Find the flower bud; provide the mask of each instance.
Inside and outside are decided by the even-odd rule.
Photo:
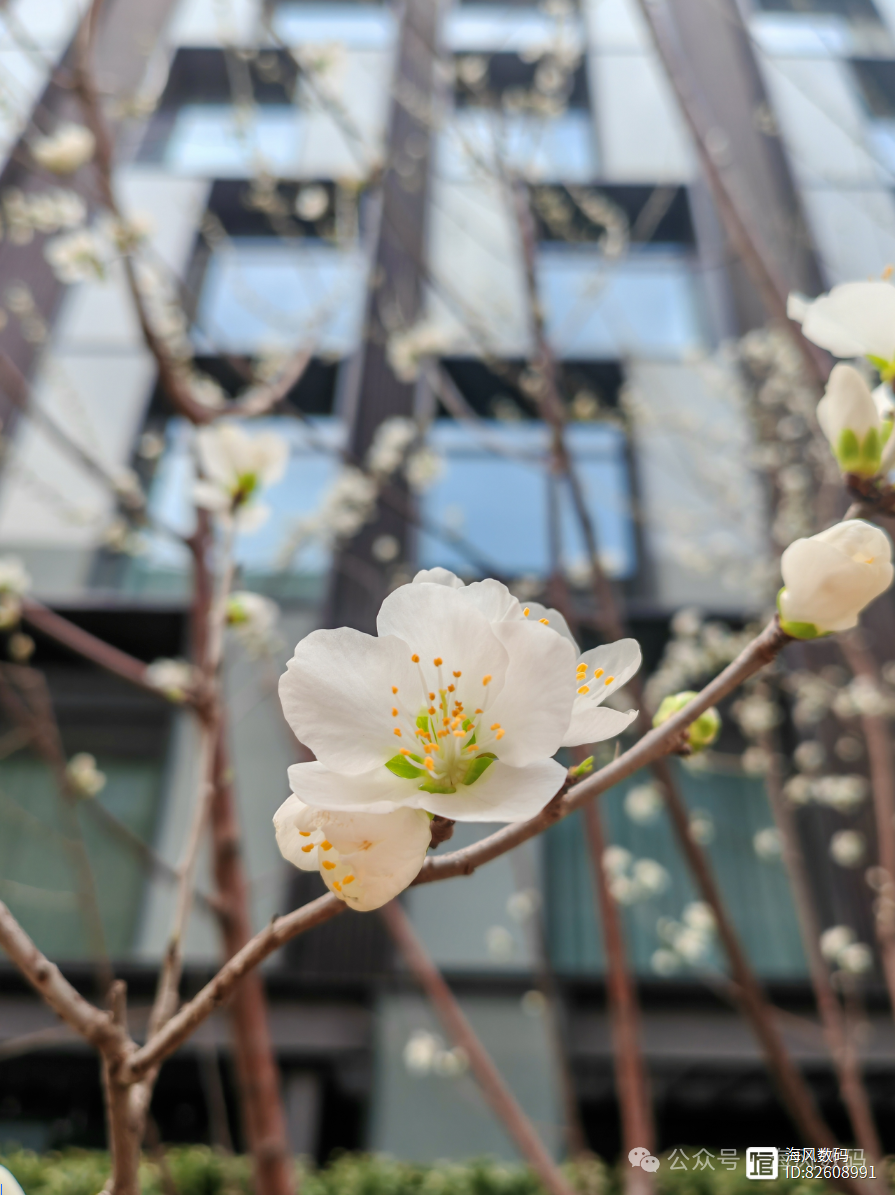
[[[874,396],[858,371],[848,365],[838,364],[831,372],[824,396],[817,408],[817,418],[842,471],[866,477],[873,477],[880,471],[882,450],[892,430],[892,419],[882,419]]]
[[[686,730],[686,740],[692,752],[696,753],[710,746],[717,738],[721,730],[722,722],[717,709],[711,707],[696,718]],[[676,694],[665,696],[653,719],[653,726],[657,728],[699,695],[694,691],[684,691]]]
[[[782,629],[793,638],[808,639],[854,627],[863,608],[890,587],[893,577],[891,541],[884,531],[862,520],[848,520],[811,537],[794,541],[781,556],[781,569],[784,586],[779,592],[777,602]]]

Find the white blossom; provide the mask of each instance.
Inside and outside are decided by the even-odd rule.
[[[88,753],[78,753],[71,758],[66,767],[66,776],[73,790],[80,796],[91,798],[97,795],[104,787],[106,783],[106,775],[97,769],[95,756]]]
[[[424,1075],[429,1073],[433,1068],[435,1056],[442,1047],[441,1041],[433,1034],[424,1030],[418,1030],[413,1033],[406,1043],[403,1052],[403,1061],[407,1070],[416,1075]]]
[[[196,446],[203,477],[194,483],[193,496],[197,505],[222,514],[235,516],[241,530],[255,529],[268,517],[269,509],[254,500],[259,491],[279,481],[285,472],[289,454],[288,443],[274,431],[250,435],[235,422],[224,420],[200,429],[196,436]]]
[[[627,682],[640,666],[640,648],[632,639],[589,650],[579,657],[562,615],[531,605],[524,608],[504,585],[492,579],[467,585],[444,568],[420,572],[412,583],[397,588],[384,601],[378,617],[378,638],[347,628],[314,631],[299,643],[279,686],[284,712],[297,737],[313,751],[317,760],[289,768],[290,786],[305,804],[325,809],[385,814],[402,808],[421,809],[462,821],[518,821],[534,816],[563,784],[567,770],[552,757],[560,747],[599,742],[619,735],[636,717],[636,711],[620,712],[603,707],[603,700]]]
[[[860,942],[855,942],[846,946],[839,954],[837,960],[839,967],[844,971],[851,974],[863,974],[871,970],[873,966],[873,952],[867,944]]]
[[[824,396],[817,408],[817,419],[843,472],[872,477],[880,471],[882,452],[892,430],[892,422],[881,418],[875,399],[864,379],[858,371],[849,365],[839,364],[833,368],[827,383]]]
[[[843,950],[855,941],[855,934],[849,926],[837,925],[828,929],[821,934],[820,941],[820,948],[825,960],[835,963]]]
[[[297,522],[292,538],[293,550],[306,541],[317,539],[327,544],[352,538],[375,515],[378,490],[377,483],[362,470],[352,466],[346,466],[340,472],[322,499],[319,509],[315,514]]]
[[[161,692],[171,701],[178,703],[185,701],[196,680],[195,670],[190,664],[183,660],[159,658],[147,666],[145,673],[146,682]]]
[[[423,865],[431,838],[429,818],[423,810],[404,806],[387,813],[350,812],[309,807],[292,794],[275,813],[274,822],[277,843],[284,858],[303,870],[318,871],[330,891],[357,911],[370,911],[385,904],[411,883]]]
[[[371,473],[384,478],[390,477],[403,465],[406,453],[419,435],[419,428],[413,420],[402,416],[397,416],[385,420],[378,426],[367,454],[367,466]]]
[[[490,957],[497,962],[506,962],[513,956],[515,949],[515,944],[512,934],[504,925],[493,925],[486,930],[485,935],[486,948]]]
[[[59,125],[53,134],[34,138],[30,146],[32,156],[40,166],[56,174],[69,174],[75,172],[92,159],[95,149],[95,138],[92,132],[84,126],[73,123],[64,123]]]
[[[866,841],[863,835],[855,830],[839,830],[833,835],[830,844],[830,856],[838,865],[847,868],[858,867],[865,857],[866,849]]]
[[[826,752],[824,746],[816,740],[806,740],[798,744],[793,753],[793,760],[797,768],[801,771],[811,773],[820,771],[826,761]]]
[[[434,321],[422,321],[403,331],[394,333],[388,339],[386,350],[388,362],[397,378],[402,382],[409,383],[417,380],[422,362],[427,358],[443,356],[451,351],[453,341],[442,325]]]
[[[644,824],[654,821],[662,811],[664,804],[661,794],[653,784],[643,784],[632,787],[626,794],[624,801],[624,810],[627,816],[633,821]]]
[[[31,578],[20,559],[13,556],[0,557],[0,630],[6,630],[16,625],[21,620],[22,600],[31,586]]]
[[[244,591],[235,591],[229,596],[227,606],[227,621],[249,654],[255,657],[268,653],[277,643],[277,627],[280,611],[276,602],[260,594]]]
[[[81,229],[54,237],[47,242],[43,253],[58,279],[66,285],[89,280],[101,280],[105,278],[109,261],[109,251],[107,243],[94,232],[87,229]]]
[[[294,208],[295,212],[302,220],[312,222],[319,220],[325,215],[329,208],[330,200],[326,188],[318,184],[312,184],[300,187],[296,195]]]
[[[886,372],[895,360],[895,286],[882,280],[846,283],[833,287],[830,292],[812,301],[797,295],[790,295],[787,312],[790,318],[802,324],[802,330],[806,338],[840,358],[867,357]]]
[[[422,492],[433,484],[444,474],[444,462],[442,457],[428,446],[424,445],[408,454],[404,468],[404,474],[411,489],[418,493]]]
[[[815,780],[811,786],[811,794],[818,803],[828,806],[842,813],[849,813],[861,805],[868,795],[869,785],[865,777],[858,775],[828,775]]]
[[[755,834],[753,838],[753,844],[755,852],[762,860],[768,861],[780,859],[783,849],[783,842],[779,831],[774,827],[766,827]]]
[[[797,638],[810,638],[855,627],[862,609],[887,589],[892,581],[891,542],[885,532],[869,523],[855,519],[838,524],[810,538],[796,540],[782,553],[781,564],[784,586],[777,598],[783,629]]]

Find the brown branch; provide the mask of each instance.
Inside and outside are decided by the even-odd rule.
[[[589,841],[594,885],[597,897],[607,965],[607,990],[614,1042],[616,1089],[622,1124],[622,1154],[626,1157],[633,1148],[644,1147],[652,1153],[655,1146],[655,1132],[647,1073],[641,1048],[639,1011],[633,979],[628,970],[619,911],[610,890],[603,861],[605,846],[600,806],[592,802],[584,810],[585,825]],[[656,1188],[653,1174],[635,1166],[624,1169],[626,1195],[648,1195]]]
[[[238,981],[271,954],[295,936],[329,920],[345,910],[345,904],[333,895],[327,894],[282,917],[276,918],[225,964],[212,980],[188,1003],[183,1006],[154,1038],[135,1053],[126,1064],[127,1079],[132,1082],[139,1079],[183,1044],[197,1027],[228,998]]]
[[[887,719],[880,714],[862,713],[861,722],[867,747],[878,844],[878,865],[886,875],[876,901],[874,922],[883,965],[883,971],[891,1006],[895,1011],[895,768]],[[854,676],[879,684],[876,665],[859,629],[839,637],[839,647]]]
[[[758,740],[771,762],[766,777],[766,790],[771,808],[783,845],[783,860],[789,876],[803,943],[825,1040],[835,1068],[840,1090],[857,1142],[871,1159],[878,1161],[882,1158],[882,1148],[873,1118],[872,1110],[843,1012],[832,985],[829,969],[820,947],[821,928],[814,907],[807,864],[801,848],[793,812],[784,795],[780,770],[778,745],[772,732],[766,731]]]
[[[146,664],[107,643],[30,597],[23,602],[22,619],[52,639],[108,671],[164,700],[164,694],[146,679]]]
[[[45,957],[19,925],[5,904],[0,901],[0,945],[10,959],[58,1016],[84,1039],[101,1050],[110,1050],[123,1054],[127,1046],[127,1037],[108,1015],[83,998],[63,976],[59,968]]]
[[[530,1121],[506,1084],[463,1012],[458,1002],[416,935],[407,916],[398,900],[393,900],[379,910],[391,935],[409,967],[425,992],[439,1019],[456,1045],[464,1050],[484,1097],[523,1155],[551,1195],[573,1195],[572,1189],[547,1151]]]

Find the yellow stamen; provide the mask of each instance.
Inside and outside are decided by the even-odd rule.
[[[449,733],[449,731],[445,730],[443,730],[438,732],[438,737],[446,737]]]
[[[332,844],[327,840],[325,840],[320,843],[321,850],[327,851],[332,849]]]
[[[299,831],[300,836],[307,837],[309,837],[311,833],[310,831]]]
[[[430,771],[434,770],[434,762],[431,757],[427,757],[424,761],[424,766]]]
[[[505,730],[501,729],[497,731],[496,736],[495,736],[497,740],[501,740],[505,734]]]
[[[456,687],[452,684],[451,683],[448,687],[447,691],[450,692],[454,692]]]
[[[460,671],[455,671],[454,670],[453,675],[455,678],[459,678],[462,674],[462,672]]]
[[[456,737],[461,738],[465,737],[466,733],[464,730],[460,729],[461,730],[456,730],[452,731],[453,736]]]
[[[443,659],[440,657],[435,657],[433,661],[435,666],[441,666],[443,663]]]
[[[430,706],[429,708],[428,706],[428,713],[429,715],[433,715],[437,712],[434,706]]]
[[[397,686],[392,686],[392,691],[393,695],[396,695],[399,691]]]
[[[337,891],[341,892],[342,888],[340,883],[337,881],[333,881],[332,887]]]
[[[524,617],[528,617],[530,613],[530,607],[525,607],[525,608],[523,612]]]
[[[577,689],[577,694],[582,695],[587,694],[590,690],[589,685],[583,685]]]
[[[476,750],[476,743],[468,743],[463,749],[467,751]]]
[[[430,692],[429,694],[428,692],[428,698],[431,702],[435,700],[435,694],[434,692]]]
[[[418,654],[413,654],[411,658],[413,663],[419,663],[419,658]]]
[[[599,679],[604,674],[604,670],[601,668],[597,668],[594,672],[594,679]]]
[[[355,876],[352,874],[344,877],[343,882],[342,880],[343,885],[347,885],[355,881]]]
[[[483,686],[487,686],[492,680],[492,676],[489,674],[483,677],[482,682]]]
[[[542,618],[538,620],[541,624],[545,625],[549,625],[549,619],[545,618]]]
[[[605,681],[604,684],[607,686],[613,683],[616,677],[613,676],[608,676]]]
[[[401,748],[399,753],[404,756],[408,756],[412,754],[409,748]]]
[[[335,869],[337,865],[333,862],[325,860],[322,861],[322,866],[328,870]]]
[[[315,845],[312,843],[301,847],[302,853],[308,853],[314,849]]]
[[[395,736],[400,737],[402,736],[402,732],[400,728],[395,728],[393,732]]]
[[[478,708],[474,711],[476,715],[477,714],[482,714],[483,712],[483,710],[479,708]]]
[[[392,716],[397,718],[398,714],[398,710],[395,706],[392,709]]]
[[[501,723],[497,722],[493,724],[492,724],[490,728],[493,731],[500,729],[500,724]]]

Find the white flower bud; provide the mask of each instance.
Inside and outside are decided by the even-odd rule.
[[[778,596],[778,607],[783,630],[795,638],[806,639],[855,627],[862,609],[887,589],[892,584],[893,574],[891,542],[885,532],[863,520],[848,520],[809,538],[798,539],[787,548],[780,559],[784,586]]]
[[[872,477],[880,471],[882,450],[892,430],[891,419],[881,419],[877,404],[868,386],[858,371],[849,365],[839,364],[832,370],[823,398],[817,408],[818,421],[843,472]]]
[[[838,865],[847,868],[858,867],[864,858],[866,849],[866,842],[862,834],[853,830],[840,830],[833,835],[830,844],[830,856]]]

